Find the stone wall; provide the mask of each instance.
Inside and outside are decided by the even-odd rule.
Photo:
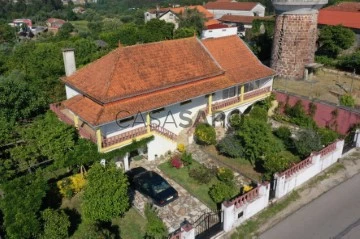
[[[316,51],[317,29],[317,14],[301,14],[297,15],[285,14],[281,14],[276,17],[275,31],[272,55],[271,66],[277,73],[280,77],[298,79],[302,79],[304,75],[305,64],[314,63],[315,49]]]

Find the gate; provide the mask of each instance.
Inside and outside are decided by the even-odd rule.
[[[275,198],[276,191],[277,179],[274,178],[271,182],[270,185],[270,187],[269,200],[273,200],[271,199]]]
[[[217,234],[221,231],[223,230],[223,211],[214,211],[216,212],[211,212],[205,213],[201,216],[193,223],[195,230],[195,238],[198,239],[208,239],[213,236]]]
[[[343,154],[349,151],[355,147],[356,145],[356,141],[359,136],[357,132],[352,132],[350,133],[345,137],[343,150],[342,154]]]

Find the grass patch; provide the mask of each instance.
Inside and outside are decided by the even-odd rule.
[[[207,153],[215,158],[219,161],[226,165],[228,165],[250,178],[259,181],[261,181],[262,177],[262,174],[258,172],[254,169],[253,165],[251,165],[250,161],[242,158],[232,158],[219,154],[215,146],[211,144],[211,146],[204,147],[203,150],[207,152]]]
[[[338,162],[336,163],[322,173],[321,175],[317,176],[309,181],[308,186],[311,187],[315,186],[317,184],[323,180],[328,178],[332,175],[335,174],[341,170],[344,170],[345,168],[345,166],[341,163]]]
[[[130,210],[126,212],[124,216],[120,218],[116,218],[112,220],[112,224],[119,227],[120,233],[120,238],[139,239],[143,239],[145,234],[146,219],[142,216],[133,208],[130,209]]]
[[[287,197],[280,201],[268,206],[267,208],[255,217],[254,218],[247,221],[239,227],[238,227],[236,232],[230,236],[233,239],[252,238],[252,236],[257,233],[256,232],[259,228],[260,224],[261,225],[281,211],[287,207],[293,202],[299,199],[301,197],[300,196],[297,191],[293,191],[292,193],[287,196]]]
[[[87,32],[89,31],[88,26],[88,21],[84,20],[81,20],[77,21],[70,21],[70,22],[75,28],[76,30],[77,28],[78,32]]]
[[[182,167],[184,168],[177,169],[168,164],[168,162],[164,163],[159,165],[158,167],[161,171],[180,185],[184,188],[191,194],[197,198],[202,202],[212,209],[217,209],[217,205],[210,197],[208,193],[211,186],[218,181],[215,176],[209,183],[205,184],[199,184],[193,179],[189,176],[187,167]],[[201,167],[200,163],[193,161],[191,167]]]

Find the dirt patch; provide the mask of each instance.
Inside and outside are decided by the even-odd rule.
[[[308,81],[298,80],[287,80],[278,78],[274,80],[274,88],[290,92],[297,94],[331,102],[338,104],[339,102],[339,96],[350,92],[355,99],[358,106],[360,103],[360,80],[356,78],[351,77],[338,73],[333,73],[321,70]]]

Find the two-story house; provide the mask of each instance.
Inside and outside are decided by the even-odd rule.
[[[81,136],[91,139],[98,145],[99,152],[107,152],[131,144],[133,139],[139,140],[151,136],[155,136],[153,140],[147,144],[148,159],[152,160],[159,156],[176,149],[180,136],[188,134],[196,119],[201,115],[212,125],[226,125],[231,114],[241,114],[252,104],[269,96],[272,89],[274,71],[262,64],[240,38],[236,36],[229,36],[218,38],[200,40],[195,37],[122,47],[121,46],[99,59],[77,70],[75,68],[74,50],[68,49],[63,51],[65,63],[66,77],[62,78],[65,84],[67,99],[60,103],[51,105],[51,109],[64,121],[77,127]]]

